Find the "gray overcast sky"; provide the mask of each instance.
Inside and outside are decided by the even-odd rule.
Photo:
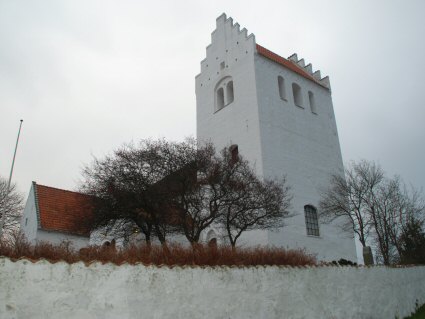
[[[295,52],[331,78],[334,105],[344,161],[366,159],[378,161],[389,174],[398,174],[417,187],[425,187],[425,114],[424,91],[425,58],[424,23],[425,1],[368,1],[364,0],[338,1],[148,1],[16,1],[0,0],[0,176],[8,176],[20,117],[24,119],[21,142],[16,160],[14,180],[23,192],[28,192],[31,181],[60,188],[75,189],[84,163],[90,162],[93,156],[101,157],[124,143],[150,137],[161,137],[180,140],[189,135],[196,136],[194,76],[200,72],[200,62],[205,56],[205,48],[210,42],[210,33],[215,29],[215,20],[223,11],[255,35],[258,43],[285,57]]]

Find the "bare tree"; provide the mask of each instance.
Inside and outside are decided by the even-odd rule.
[[[245,231],[257,229],[277,229],[284,226],[284,219],[291,216],[289,210],[292,196],[284,178],[280,180],[264,179],[257,176],[248,162],[239,155],[237,160],[233,159],[231,153],[223,149],[222,157],[225,169],[223,182],[221,186],[224,190],[225,195],[220,206],[220,220],[226,232],[233,249],[236,245],[236,242]]]
[[[418,219],[412,216],[409,221],[405,225],[402,233],[399,238],[400,252],[400,263],[405,264],[425,264],[425,222]]]
[[[422,235],[425,230],[423,226],[425,226],[425,200],[421,191],[417,190],[413,186],[407,187],[400,181],[399,191],[400,195],[397,197],[399,200],[393,215],[394,215],[393,220],[396,221],[392,224],[396,226],[392,228],[390,235],[398,253],[400,262],[406,262],[406,255],[407,255],[406,251],[414,250],[415,249],[409,246],[409,238],[413,240],[421,240],[420,232],[417,233],[418,237],[414,238],[414,233],[415,229],[419,229],[422,227]],[[424,261],[423,259],[419,258],[418,260]],[[424,248],[425,254],[425,246],[421,246]]]
[[[290,199],[289,190],[283,181],[262,180],[256,176],[246,160],[238,159],[226,149],[217,155],[212,144],[198,145],[195,139],[188,139],[184,142],[150,141],[143,141],[137,146],[127,145],[101,160],[95,159],[93,163],[85,167],[83,172],[84,180],[81,187],[83,192],[92,196],[95,216],[94,227],[103,231],[126,236],[136,227],[143,234],[148,244],[153,236],[165,245],[166,234],[178,232],[184,234],[192,245],[198,242],[203,231],[210,226],[226,220],[226,228],[233,247],[243,231],[254,229],[277,228],[283,226],[283,218],[287,216]],[[227,213],[227,219],[219,218]]]
[[[375,163],[363,160],[357,163],[353,162],[345,171],[345,175],[333,175],[328,189],[322,192],[322,198],[320,203],[321,217],[324,222],[329,222],[342,217],[346,219],[342,226],[346,229],[351,228],[357,235],[363,247],[367,247],[372,239],[376,246],[377,258],[387,265],[398,262],[402,253],[402,245],[400,239],[408,223],[412,217],[423,220],[424,205],[420,193],[413,189],[409,193],[399,177],[390,178],[386,177],[384,171]]]
[[[350,166],[345,169],[345,175],[335,174],[331,176],[329,187],[321,192],[320,211],[320,217],[323,222],[331,222],[337,219],[342,222],[342,228],[346,230],[350,229],[354,231],[363,247],[368,247],[368,239],[373,226],[370,216],[370,201],[371,195],[378,186],[384,180],[384,172],[378,165],[363,160],[357,163],[352,162]]]
[[[3,236],[8,237],[11,233],[15,231],[19,228],[20,220],[22,213],[24,200],[23,196],[17,189],[15,184],[10,185],[9,190],[7,189],[8,184],[6,179],[0,177],[0,219],[4,213],[5,215],[3,229]]]
[[[401,240],[405,233],[411,226],[413,221],[420,222],[424,220],[424,202],[420,193],[412,187],[409,191],[399,177],[397,176],[393,178],[386,178],[374,191],[370,199],[370,217],[373,224],[374,236],[379,253],[378,256],[382,261],[386,265],[400,262],[403,254],[403,241]]]
[[[91,164],[86,166],[83,171],[83,181],[80,189],[85,193],[93,196],[94,214],[94,228],[111,230],[121,225],[123,230],[132,231],[135,227],[144,235],[148,245],[154,235],[165,246],[166,235],[174,231],[172,210],[170,206],[174,194],[170,185],[168,176],[175,174],[181,170],[192,160],[187,157],[187,162],[182,158],[178,161],[173,161],[177,143],[160,140],[143,140],[137,146],[129,145],[124,146],[102,160],[96,159]],[[186,142],[190,144],[194,142]]]
[[[209,144],[198,147],[194,156],[184,156],[184,158],[192,157],[193,162],[181,172],[173,176],[173,182],[177,185],[174,199],[175,211],[179,217],[178,224],[183,233],[192,244],[197,243],[203,230],[212,225],[222,225],[226,231],[233,248],[237,240],[244,231],[252,229],[259,229],[278,228],[283,226],[283,218],[287,216],[290,199],[289,190],[285,185],[285,181],[278,182],[269,180],[263,181],[257,177],[247,161],[243,160],[241,156],[236,153],[234,148],[225,148],[217,154],[213,146]],[[176,154],[184,154],[186,150],[180,150]]]
[[[396,257],[394,234],[396,234],[399,222],[396,218],[399,212],[398,210],[400,201],[397,197],[400,195],[398,181],[394,180],[385,179],[374,189],[370,193],[370,198],[368,198],[369,212],[369,217],[373,226],[373,232],[376,243],[378,247],[378,252],[377,257],[382,259],[383,262],[386,266],[395,261]]]
[[[179,165],[182,169],[166,177],[164,181],[168,186],[169,191],[173,193],[172,206],[173,212],[176,217],[176,224],[180,230],[192,245],[196,244],[199,240],[202,232],[211,225],[216,223],[222,211],[221,208],[225,201],[227,189],[224,186],[228,178],[228,164],[223,157],[216,153],[212,144],[205,144],[197,147],[195,140],[184,143],[177,144],[172,157],[171,163],[181,163],[186,165]]]

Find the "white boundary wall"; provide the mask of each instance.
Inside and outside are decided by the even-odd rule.
[[[27,260],[12,261],[0,256],[0,318],[103,318],[304,318],[380,318],[391,319],[397,317],[402,318],[414,311],[416,300],[420,304],[425,303],[425,267],[397,268],[376,267],[372,268],[337,267],[297,268],[275,267],[253,267],[239,268],[217,267],[172,268],[137,265],[133,266],[94,263],[89,266],[79,263],[70,265],[63,262],[52,264],[44,260],[33,263]]]

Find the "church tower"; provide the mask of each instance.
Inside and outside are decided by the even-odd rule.
[[[257,44],[253,34],[248,35],[247,31],[222,14],[217,20],[216,28],[211,35],[211,43],[206,50],[206,58],[201,61],[201,72],[196,78],[197,124],[197,137],[200,142],[211,141],[219,149],[231,145],[236,144],[241,155],[251,163],[258,175],[266,177],[279,177],[285,175],[293,193],[292,210],[296,215],[286,220],[286,226],[278,231],[250,231],[242,238],[240,244],[253,245],[265,245],[294,248],[306,247],[308,251],[316,253],[320,260],[331,260],[343,258],[356,261],[356,253],[353,232],[342,231],[341,220],[330,224],[321,224],[318,215],[318,206],[320,199],[320,190],[328,185],[330,174],[344,172],[332,101],[329,77],[321,77],[320,70],[313,73],[312,64],[307,64],[295,54],[286,59]]]

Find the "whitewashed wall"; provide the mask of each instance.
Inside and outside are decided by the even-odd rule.
[[[45,242],[50,243],[54,245],[59,245],[64,242],[70,242],[74,248],[78,250],[78,249],[89,246],[89,237],[80,236],[66,233],[51,231],[41,230],[43,229],[37,229],[37,235],[36,242]]]
[[[66,242],[71,242],[74,248],[78,249],[85,247],[89,245],[89,238],[87,237],[76,235],[61,232],[44,230],[39,227],[39,222],[37,219],[37,206],[35,192],[35,182],[33,182],[28,197],[23,213],[21,220],[21,224],[20,229],[30,243],[34,245],[38,242],[45,242],[50,243],[54,245],[58,245],[65,241]]]
[[[315,252],[320,260],[337,260],[341,258],[356,261],[356,253],[353,231],[348,231],[340,226],[347,220],[342,218],[329,224],[320,223],[320,236],[307,236],[305,223],[304,206],[311,205],[318,208],[321,197],[320,192],[328,187],[331,174],[343,173],[343,166],[332,102],[331,92],[320,85],[297,74],[257,54],[255,61],[258,103],[259,107],[262,161],[263,165],[263,175],[269,177],[285,175],[293,193],[292,208],[296,215],[286,221],[288,226],[277,232],[268,232],[268,244],[278,246],[297,248],[307,247],[309,251]],[[301,88],[304,103],[302,108],[294,104],[292,83],[298,84]],[[278,76],[282,76],[285,80],[285,86],[287,94],[287,100],[282,100],[279,95],[278,86]],[[309,90],[314,94],[317,113],[311,113],[308,95]]]
[[[274,232],[261,230],[245,232],[237,243],[242,246],[265,245],[292,248],[306,248],[310,252],[317,254],[319,259],[328,261],[342,258],[357,261],[353,231],[341,231],[341,219],[330,224],[320,224],[320,236],[307,236],[304,212],[304,205],[319,206],[320,190],[328,186],[330,174],[344,172],[330,90],[264,57],[257,53],[255,36],[223,14],[216,20],[216,28],[211,35],[211,43],[206,50],[206,58],[201,61],[201,72],[196,78],[197,124],[197,138],[199,142],[212,141],[219,150],[232,144],[237,144],[239,151],[254,167],[258,175],[268,177],[281,177],[285,175],[294,195],[291,212],[296,216],[286,221],[287,227]],[[216,110],[216,86],[229,77],[233,79],[234,101],[221,109]],[[295,106],[292,91],[292,83],[296,83],[300,86],[304,102],[303,107]],[[279,97],[278,76],[285,78],[285,84],[287,99],[283,100]],[[314,94],[317,113],[313,113],[310,109],[308,91]]]
[[[425,267],[401,268],[397,269],[381,267],[371,268],[330,267],[314,268],[258,267],[238,268],[179,268],[134,266],[93,263],[88,267],[81,263],[71,265],[61,262],[53,264],[43,260],[35,263],[25,260],[13,262],[6,258],[0,258],[0,318],[89,318],[260,318],[396,318],[402,318],[415,309],[415,302],[425,303]]]
[[[216,21],[217,28],[211,35],[211,43],[206,50],[206,58],[201,61],[201,73],[197,75],[195,80],[196,84],[195,88],[197,108],[197,138],[199,142],[213,142],[218,150],[236,143],[244,157],[248,159],[259,175],[262,175],[262,167],[260,149],[260,132],[258,114],[254,63],[255,39],[253,34],[248,35],[246,29],[241,30],[239,24],[233,23],[232,19],[223,14]],[[234,88],[234,101],[221,109],[217,111],[215,107],[215,93],[216,85],[227,77],[232,77]],[[225,68],[221,67],[224,62]],[[256,244],[267,244],[265,242]]]
[[[38,223],[37,219],[35,195],[34,183],[32,183],[26,204],[23,213],[21,220],[21,224],[20,229],[25,235],[27,239],[30,243],[35,244],[37,235]]]

